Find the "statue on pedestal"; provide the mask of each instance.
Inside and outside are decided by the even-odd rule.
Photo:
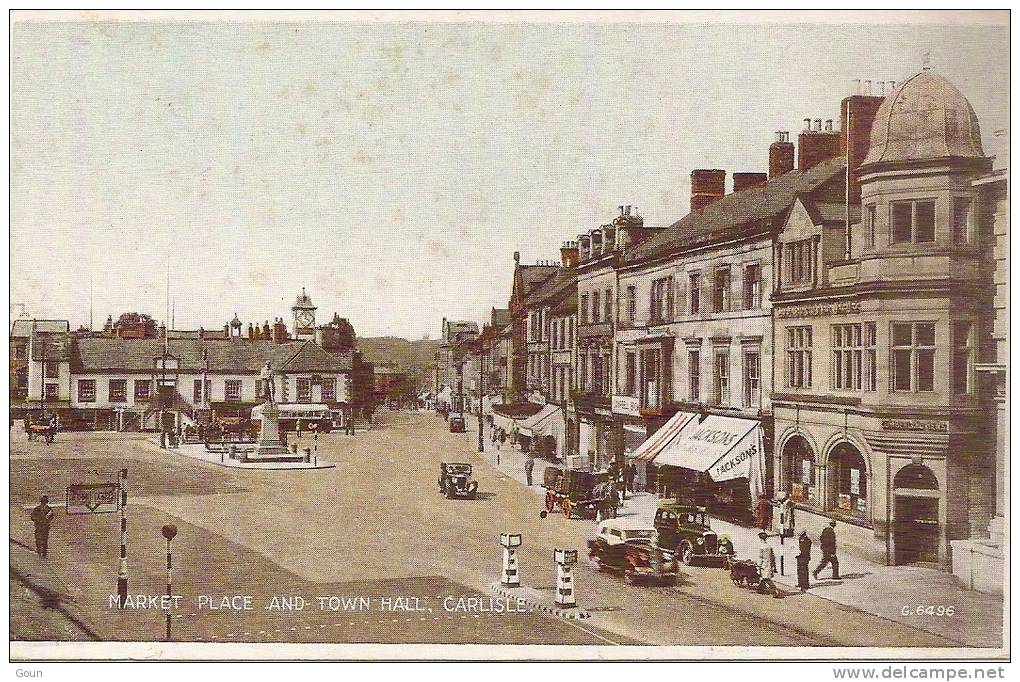
[[[271,362],[267,361],[260,372],[260,378],[262,383],[263,391],[262,397],[267,404],[275,404],[275,382],[274,373],[272,369]]]

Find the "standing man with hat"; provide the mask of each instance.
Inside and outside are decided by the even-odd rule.
[[[799,553],[796,558],[797,562],[797,567],[798,585],[802,591],[807,590],[810,586],[808,575],[811,555],[812,541],[808,536],[806,530],[801,532],[799,540]]]
[[[37,553],[43,558],[47,558],[48,544],[48,538],[51,524],[55,515],[54,510],[48,504],[49,500],[47,495],[43,495],[38,505],[31,511],[31,518],[33,522],[36,548]]]
[[[823,554],[821,564],[813,571],[813,575],[817,580],[819,574],[822,569],[831,564],[832,570],[832,577],[835,581],[840,579],[839,572],[839,563],[836,554],[836,537],[835,533],[836,521],[832,520],[829,525],[822,532],[820,540],[821,549]]]

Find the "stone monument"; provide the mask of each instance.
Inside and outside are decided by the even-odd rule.
[[[275,377],[271,364],[268,360],[260,372],[264,400],[261,411],[261,426],[258,446],[254,452],[247,457],[254,460],[277,460],[282,461],[295,458],[282,444],[279,432],[279,416],[280,412],[275,401]]]

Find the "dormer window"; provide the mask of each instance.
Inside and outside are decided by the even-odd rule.
[[[930,199],[913,201],[896,201],[891,203],[891,243],[929,243],[935,241],[935,201]]]

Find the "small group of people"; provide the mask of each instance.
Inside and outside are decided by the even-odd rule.
[[[803,591],[810,588],[809,571],[815,580],[819,580],[819,575],[827,566],[831,566],[833,580],[840,580],[835,529],[837,521],[833,520],[821,531],[820,546],[822,553],[822,559],[814,570],[810,572],[810,565],[813,543],[806,530],[802,530],[799,536],[798,546],[799,552],[796,557],[797,567],[798,587]],[[773,579],[776,571],[776,561],[773,546],[768,542],[769,534],[763,530],[758,533],[759,541],[759,568],[763,578]]]
[[[160,447],[163,449],[174,449],[178,448],[182,438],[183,432],[175,428],[163,429],[160,434]]]

